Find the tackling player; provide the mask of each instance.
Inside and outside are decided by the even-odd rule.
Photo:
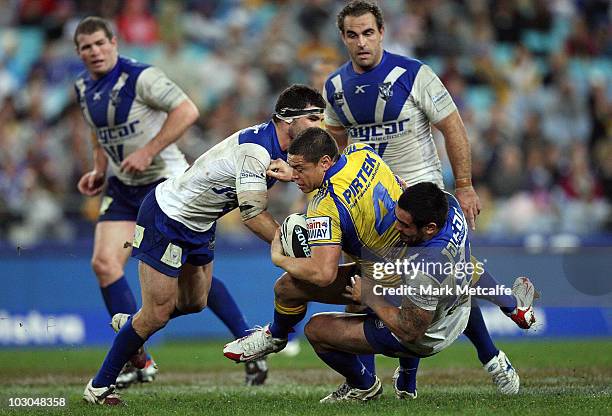
[[[92,267],[97,277],[106,307],[111,317],[118,313],[134,314],[137,310],[135,298],[124,275],[124,268],[131,251],[131,245],[125,243],[132,240],[139,207],[147,193],[165,179],[182,173],[189,165],[175,143],[199,115],[197,108],[184,92],[159,69],[132,60],[119,55],[117,41],[108,22],[98,17],[87,17],[78,24],[74,36],[76,51],[87,69],[77,79],[75,84],[76,94],[84,117],[92,129],[93,157],[94,165],[92,170],[83,175],[78,184],[79,191],[86,196],[97,196],[106,186],[95,231]],[[213,278],[210,291],[210,308],[226,325],[236,338],[244,336],[249,327],[237,305],[222,281]],[[158,370],[151,357],[143,351],[132,360],[137,366],[128,365],[117,380],[118,387],[125,387],[134,382],[152,381]],[[251,363],[245,367],[247,384],[262,384],[266,377],[267,369],[264,363]],[[106,182],[107,168],[110,164],[111,175]]]
[[[138,258],[143,303],[141,309],[132,318],[120,313],[113,318],[113,324],[120,329],[98,373],[86,386],[83,397],[89,403],[114,405],[121,402],[114,385],[122,366],[145,342],[154,333],[165,326],[169,320],[181,315],[200,312],[206,305],[212,277],[216,220],[234,209],[239,208],[242,221],[253,232],[265,241],[271,242],[278,224],[267,211],[267,191],[277,180],[266,177],[266,172],[285,160],[290,142],[303,130],[321,124],[325,103],[321,95],[311,87],[295,85],[286,89],[277,100],[273,120],[236,132],[200,156],[187,171],[158,185],[145,198],[139,210],[133,241],[133,257]]]

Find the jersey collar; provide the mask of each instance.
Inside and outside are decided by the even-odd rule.
[[[338,172],[346,165],[347,161],[346,155],[342,154],[334,165],[329,169],[327,171],[324,176],[324,181],[330,180],[333,175],[334,175]]]

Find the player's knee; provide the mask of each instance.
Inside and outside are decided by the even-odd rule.
[[[321,329],[324,325],[325,317],[321,316],[314,315],[307,323],[304,328],[304,333],[307,338],[311,344],[315,345],[321,342]]]
[[[113,282],[109,280],[114,276],[120,276],[122,273],[122,269],[120,265],[116,262],[107,257],[103,256],[94,256],[91,261],[91,265],[94,272],[98,278],[99,282],[109,284]]]
[[[295,286],[292,277],[287,273],[285,273],[275,282],[274,289],[275,298],[278,300],[286,299],[290,298],[290,295]]]

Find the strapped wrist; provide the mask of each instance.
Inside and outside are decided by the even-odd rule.
[[[459,178],[455,180],[455,189],[465,188],[470,187],[472,186],[472,182],[471,178]]]

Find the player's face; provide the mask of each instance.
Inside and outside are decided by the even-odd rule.
[[[424,241],[425,235],[424,231],[416,226],[410,213],[396,206],[395,211],[396,220],[395,227],[399,231],[402,242],[409,246],[414,246],[419,244]]]
[[[298,136],[301,132],[311,127],[322,127],[323,118],[323,114],[310,114],[312,115],[301,117],[295,118],[289,126],[288,134],[291,140]],[[317,108],[314,106],[310,106],[305,109]]]
[[[381,61],[383,52],[382,43],[384,35],[384,27],[378,29],[374,15],[369,13],[359,16],[346,16],[344,20],[344,31],[342,34],[342,39],[347,49],[356,72],[361,73],[365,72],[373,68]]]
[[[110,71],[116,64],[118,56],[117,42],[115,36],[110,40],[102,29],[91,34],[79,34],[77,37],[77,53],[82,60],[93,79],[97,79],[103,76]]]
[[[324,163],[314,163],[305,161],[304,156],[288,154],[288,163],[293,169],[293,175],[292,179],[303,193],[309,193],[320,187],[321,184],[326,171]]]

